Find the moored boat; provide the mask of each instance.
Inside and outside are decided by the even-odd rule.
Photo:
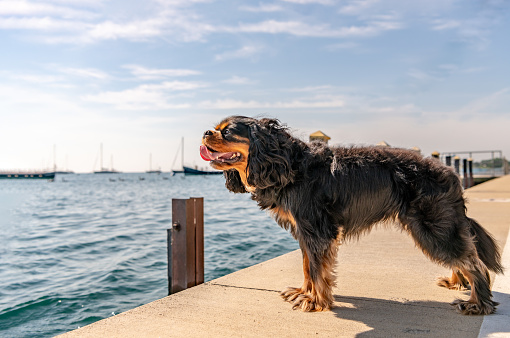
[[[101,142],[100,147],[100,170],[96,171],[93,171],[94,174],[112,174],[121,173],[121,172],[114,169],[113,168],[113,154],[111,157],[111,169],[104,168],[103,165],[103,146]]]
[[[103,169],[98,171],[94,171],[94,174],[111,174],[120,173],[119,171],[111,170],[110,170],[103,168]]]
[[[153,174],[160,174],[163,172],[159,169],[152,169],[152,153],[150,153],[149,164],[149,170],[146,171],[146,173]]]
[[[0,172],[0,179],[54,179],[55,177],[55,172],[50,172],[28,171],[7,171],[3,172],[4,171]]]
[[[189,167],[183,166],[184,175],[185,174],[200,175],[214,175],[221,174],[224,172],[220,171],[209,171],[196,169]]]

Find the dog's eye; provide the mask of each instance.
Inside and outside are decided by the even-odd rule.
[[[223,134],[226,135],[230,134],[230,130],[229,129],[225,129],[224,131],[223,129]]]

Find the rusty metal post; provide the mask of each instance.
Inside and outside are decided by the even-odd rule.
[[[187,288],[188,280],[187,272],[188,260],[189,260],[187,252],[187,236],[189,232],[188,221],[191,217],[191,210],[189,210],[187,200],[183,199],[172,199],[172,220],[170,249],[171,253],[171,259],[169,262],[171,274],[170,278],[171,280],[170,285],[169,294],[175,293],[183,290]]]
[[[470,158],[468,160],[468,167],[469,183],[469,187],[475,186],[474,185],[473,168],[473,160],[474,159]]]
[[[457,174],[460,174],[460,158],[457,156],[455,156],[454,159],[454,167]]]
[[[172,199],[172,227],[168,231],[168,270],[169,294],[175,293],[204,282],[203,247],[203,198],[191,198],[189,199]]]
[[[172,273],[173,275],[172,266],[172,255],[171,242],[171,238],[172,228],[168,228],[170,229],[167,229],[167,267],[168,287],[168,294],[171,294],[172,286]]]
[[[203,284],[204,280],[204,207],[204,198],[192,198],[189,200],[192,200],[194,205],[194,216],[195,242],[194,246],[195,248],[195,285]]]
[[[467,159],[463,159],[463,177],[464,189],[465,189],[469,188],[469,180],[467,172]]]

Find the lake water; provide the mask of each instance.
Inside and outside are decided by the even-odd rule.
[[[191,176],[163,174],[119,174],[103,175],[82,174],[78,175],[60,175],[52,182],[33,180],[0,180],[0,337],[50,337],[91,323],[163,297],[168,294],[166,229],[171,226],[171,198],[204,197],[205,239],[205,280],[210,280],[297,249],[298,245],[290,235],[279,227],[265,212],[259,210],[248,194],[231,194],[224,186],[224,176]]]

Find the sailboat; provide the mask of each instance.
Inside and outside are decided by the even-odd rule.
[[[57,174],[74,174],[74,172],[66,169],[65,170],[58,170],[56,162],[56,145],[54,145],[53,148],[53,160],[54,164],[53,165],[53,169],[52,173]],[[66,167],[67,169],[67,155],[66,157]]]
[[[183,169],[185,174],[200,175],[212,175],[223,174],[223,171],[216,171],[200,170],[200,169],[183,166]]]
[[[113,156],[112,154],[111,161],[111,168],[110,170],[106,168],[103,167],[103,145],[101,142],[100,147],[100,170],[98,171],[94,171],[95,174],[107,174],[120,173],[120,172],[113,169]]]
[[[193,168],[188,166],[184,166],[184,136],[181,140],[181,164],[182,170],[172,170],[173,175],[174,174],[181,173],[195,175],[214,175],[221,174],[224,172],[220,171],[215,171],[201,170],[197,168]],[[178,153],[176,153],[172,167],[173,168],[177,159],[177,157]]]
[[[152,153],[150,153],[149,166],[149,170],[145,172],[148,173],[154,173],[161,174],[161,170],[160,169],[152,170]]]
[[[179,154],[179,149],[176,154],[171,168],[172,168],[172,172],[173,175],[177,174],[184,173],[184,164],[183,166],[184,160],[184,137],[182,137],[180,145],[181,147],[181,168],[183,169],[176,169],[178,170],[173,169],[175,167],[175,163]]]

